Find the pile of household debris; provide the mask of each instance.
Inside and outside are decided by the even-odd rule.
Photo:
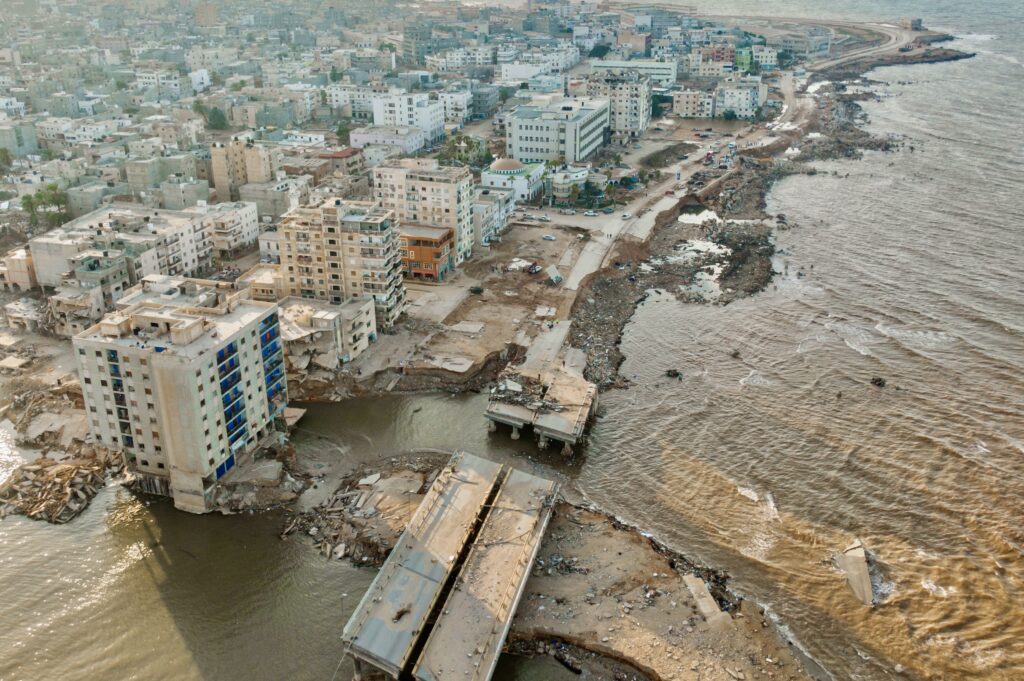
[[[305,531],[314,541],[324,556],[339,559],[347,557],[359,564],[381,566],[396,543],[413,511],[418,507],[426,491],[432,483],[437,469],[428,474],[428,466],[415,466],[424,470],[403,469],[384,473],[375,473],[359,478],[351,478],[314,510],[296,517],[283,532],[284,536],[296,530]]]
[[[58,386],[26,391],[15,396],[6,415],[15,427],[17,444],[22,446],[37,447],[46,451],[55,450],[67,455],[76,455],[89,447],[89,425],[80,385],[76,380]]]
[[[58,524],[66,523],[83,511],[104,484],[106,472],[120,473],[120,463],[113,460],[113,456],[104,451],[88,456],[60,461],[46,458],[41,458],[17,468],[0,487],[0,518],[11,512]]]

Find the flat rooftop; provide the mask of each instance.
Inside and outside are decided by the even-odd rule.
[[[403,236],[418,238],[435,240],[439,241],[445,239],[451,232],[451,228],[445,228],[414,224],[401,224],[398,232]]]

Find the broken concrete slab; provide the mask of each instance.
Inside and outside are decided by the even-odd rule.
[[[13,356],[9,356],[0,361],[0,369],[4,369],[17,370],[29,363],[28,359]]]
[[[713,629],[721,631],[731,626],[732,620],[728,614],[720,610],[717,603],[711,595],[704,581],[692,574],[688,574],[684,576],[684,581],[695,600],[700,611],[708,623]]]
[[[283,463],[275,459],[265,459],[238,466],[225,481],[230,484],[252,483],[261,486],[271,486],[279,483],[283,472]]]
[[[873,605],[874,597],[868,566],[866,549],[861,541],[857,539],[842,552],[835,557],[836,564],[846,575],[848,583],[855,596],[865,605]]]
[[[556,308],[549,306],[538,306],[535,311],[535,316],[542,318],[554,317],[556,313]]]
[[[456,324],[449,327],[450,332],[451,331],[470,334],[479,333],[485,328],[485,322],[464,320]]]
[[[381,479],[381,473],[375,473],[360,479],[357,483],[358,486],[368,486],[373,485]]]

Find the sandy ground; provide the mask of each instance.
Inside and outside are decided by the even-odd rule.
[[[613,658],[625,660],[653,679],[724,681],[765,678],[786,679],[808,679],[788,646],[779,640],[754,606],[745,605],[732,614],[705,616],[684,578],[703,580],[657,550],[635,530],[617,527],[606,516],[562,503],[556,509],[514,622],[512,636],[536,639],[556,638]]]

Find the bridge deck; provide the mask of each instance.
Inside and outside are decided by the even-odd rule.
[[[349,653],[396,678],[412,662],[410,658],[451,573],[457,566],[457,560],[485,507],[485,503],[498,481],[502,469],[501,465],[469,454],[457,454],[438,476],[387,560],[345,627],[342,637],[350,646]]]
[[[492,674],[551,514],[551,498],[556,488],[556,483],[514,469],[507,477],[478,535],[454,586],[430,634],[413,676],[420,681],[441,681],[446,678],[473,681],[489,679]]]

